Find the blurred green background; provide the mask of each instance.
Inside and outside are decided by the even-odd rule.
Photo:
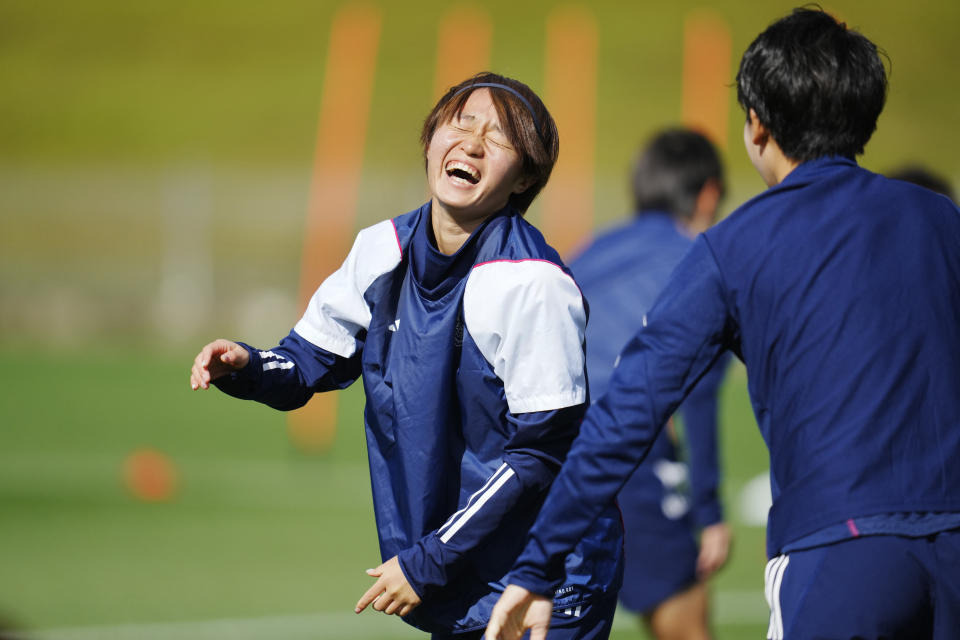
[[[360,416],[363,399],[359,385],[342,394],[337,440],[324,455],[305,455],[288,441],[284,417],[265,408],[187,389],[188,367],[199,345],[221,334],[268,347],[289,330],[297,318],[296,297],[331,19],[346,5],[332,2],[158,1],[0,1],[0,355],[0,623],[45,638],[364,638],[419,637],[397,620],[376,614],[352,615],[352,606],[370,583],[363,570],[378,563]],[[913,3],[840,1],[824,6],[882,46],[891,62],[889,103],[861,163],[880,172],[910,161],[928,165],[955,183],[960,175],[960,130],[953,126],[960,104],[954,70],[960,57],[960,3],[919,0]],[[598,35],[595,211],[598,226],[623,217],[628,211],[626,172],[635,148],[657,128],[680,121],[683,20],[698,4],[683,0],[670,3],[591,2]],[[438,24],[446,2],[378,3],[382,24],[356,221],[357,228],[416,207],[425,195],[417,133],[432,102]],[[744,369],[735,368],[724,390],[723,435],[728,510],[737,534],[733,560],[714,583],[714,617],[718,638],[759,638],[767,627],[762,595],[763,531],[740,516],[745,484],[767,467],[746,399]],[[543,90],[546,17],[558,2],[478,2],[492,23],[492,68]],[[124,486],[124,460],[141,447],[163,451],[175,467],[177,487],[173,500],[137,501]],[[782,2],[750,5],[729,0],[708,5],[730,25],[734,65],[752,37],[793,5]],[[740,146],[743,117],[730,90],[727,160],[731,184],[725,212],[763,188]],[[635,619],[619,616],[613,637],[637,637]]]

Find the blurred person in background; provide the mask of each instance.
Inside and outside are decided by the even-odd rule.
[[[360,231],[342,267],[320,285],[299,322],[278,346],[265,350],[222,339],[204,346],[194,363],[190,379],[193,390],[213,384],[228,394],[287,410],[302,406],[316,392],[344,388],[362,376],[366,397],[365,422],[374,507],[383,563],[367,572],[376,581],[355,606],[398,615],[435,638],[479,639],[535,516],[578,428],[588,402],[584,356],[586,309],[581,293],[556,252],[522,216],[548,179],[560,148],[555,123],[538,96],[522,82],[485,72],[449,89],[427,117],[421,135],[431,200],[417,209]],[[614,505],[609,505],[565,561],[566,581],[555,589],[551,606],[557,639],[602,640],[608,636],[621,575],[622,524]]]
[[[619,600],[625,608],[640,615],[658,640],[704,640],[709,637],[707,579],[726,562],[730,544],[730,528],[724,521],[718,494],[717,395],[729,359],[725,357],[710,369],[681,406],[687,464],[680,461],[677,438],[671,423],[653,442],[646,462],[635,470],[617,497],[625,525],[625,572]],[[724,190],[724,172],[719,155],[709,140],[697,132],[679,128],[665,130],[655,135],[639,153],[631,175],[634,215],[631,221],[599,234],[569,265],[591,308],[587,330],[587,363],[591,399],[597,399],[606,392],[619,353],[636,331],[676,265],[691,246],[696,235],[713,225]]]

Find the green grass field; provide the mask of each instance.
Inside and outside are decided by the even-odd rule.
[[[330,453],[311,457],[298,452],[287,440],[283,415],[254,404],[236,401],[216,392],[190,392],[186,372],[192,353],[130,348],[54,351],[6,345],[0,352],[5,427],[0,431],[0,503],[4,511],[0,531],[0,613],[17,626],[54,631],[37,637],[62,638],[109,637],[262,637],[373,638],[411,635],[401,622],[372,614],[354,617],[351,608],[370,582],[362,570],[379,563],[360,420],[361,390],[356,386],[343,394],[339,435]],[[764,613],[759,584],[763,562],[761,530],[738,525],[734,560],[716,582],[719,637],[738,638],[743,629],[760,629]],[[728,461],[727,493],[732,497],[745,480],[763,469],[762,447],[745,404],[743,371],[735,369],[725,390],[723,447]],[[126,456],[144,446],[164,451],[179,472],[179,489],[171,502],[140,502],[124,487],[123,467]],[[633,637],[632,621],[624,619],[616,637]],[[234,628],[228,621],[255,618]]]
[[[346,3],[302,0],[279,2],[158,2],[15,0],[0,3],[0,296],[0,625],[31,630],[31,637],[67,640],[169,638],[421,638],[397,620],[375,614],[353,615],[351,608],[370,582],[362,571],[378,561],[362,435],[360,387],[343,393],[337,441],[323,456],[306,456],[290,444],[283,416],[259,406],[188,390],[187,370],[198,346],[219,334],[270,345],[295,322],[297,286],[331,21]],[[683,22],[700,2],[628,3],[589,2],[597,33],[594,221],[599,226],[627,214],[626,168],[639,142],[680,117]],[[917,0],[907,12],[894,1],[837,0],[825,6],[881,44],[891,61],[889,102],[862,163],[882,171],[907,161],[926,163],[957,183],[960,178],[960,130],[953,125],[960,100],[952,66],[960,56],[960,2]],[[372,4],[383,17],[356,214],[356,228],[411,209],[425,197],[417,132],[431,101],[439,21],[450,5],[434,0]],[[732,561],[715,582],[714,618],[720,640],[762,637],[767,621],[762,595],[763,530],[738,521],[737,499],[744,484],[766,468],[765,453],[746,401],[744,370],[734,370],[724,390],[723,441],[728,509],[737,533]],[[559,1],[477,2],[492,24],[490,66],[544,91],[546,22]],[[122,480],[126,456],[144,447],[162,450],[176,465],[180,489],[170,502],[146,503],[133,498]],[[753,36],[794,4],[781,0],[761,6],[718,0],[709,7],[729,24],[733,66]],[[725,212],[762,188],[741,147],[742,116],[730,91],[726,158],[731,184]],[[614,627],[616,640],[638,637],[636,621],[622,615]]]

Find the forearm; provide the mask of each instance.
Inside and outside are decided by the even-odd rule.
[[[718,395],[730,357],[724,354],[709,370],[691,392],[679,410],[684,420],[685,441],[690,471],[692,512],[696,525],[701,528],[723,521],[723,512],[719,494],[720,469],[719,460]]]

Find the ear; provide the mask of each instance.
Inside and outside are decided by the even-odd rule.
[[[702,187],[696,199],[694,216],[708,221],[708,226],[712,223],[713,219],[716,215],[722,195],[722,190],[719,181],[714,178],[709,178]]]
[[[524,192],[536,182],[535,177],[520,175],[515,183],[512,193],[518,194]]]
[[[750,137],[753,144],[757,146],[762,150],[766,145],[770,137],[770,132],[766,127],[759,119],[754,109],[750,107],[748,115],[748,125],[750,133]]]
[[[722,195],[722,190],[718,181],[710,177],[703,185],[697,195],[692,212],[686,223],[688,230],[695,234],[705,231],[713,225]]]

